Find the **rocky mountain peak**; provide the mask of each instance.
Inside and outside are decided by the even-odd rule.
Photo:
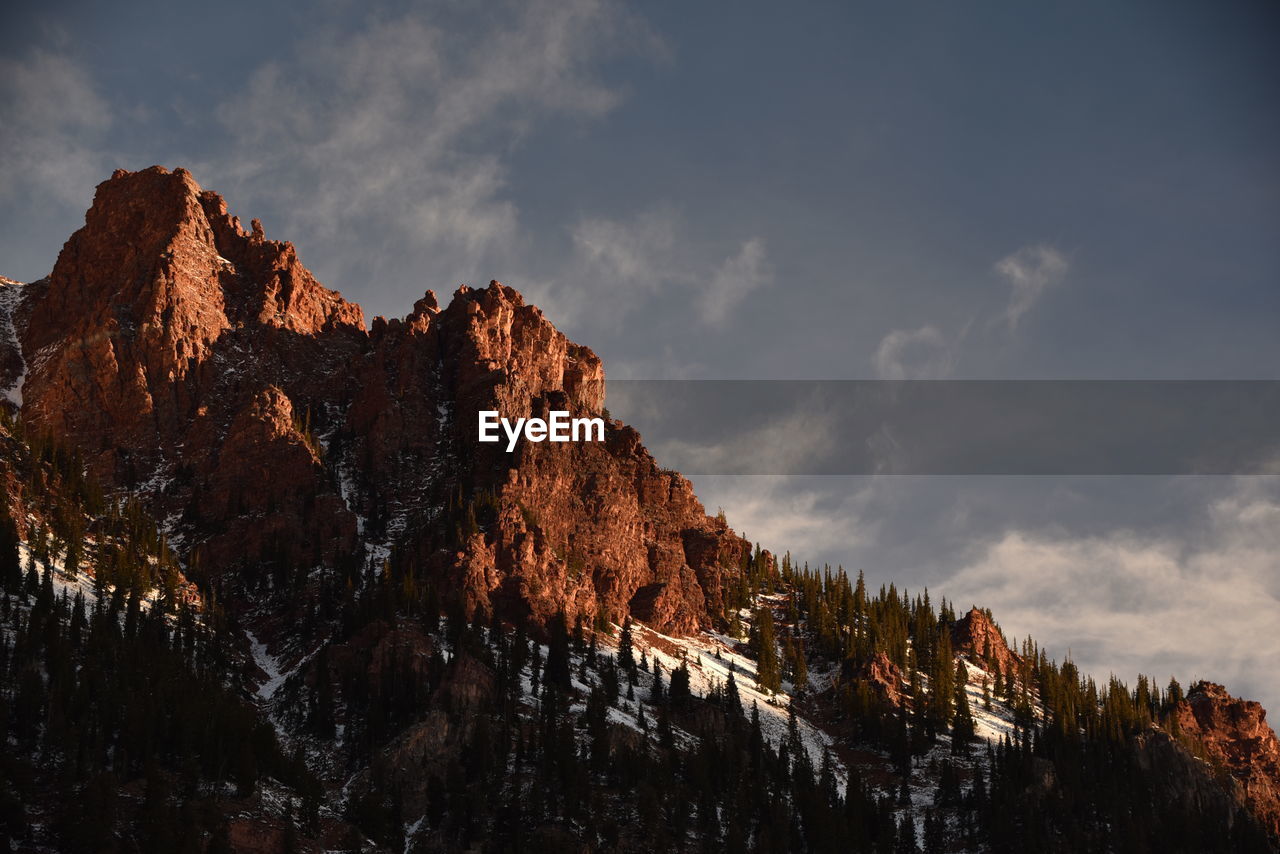
[[[155,167],[138,172],[118,171],[99,187],[82,229],[71,235],[48,279],[26,286],[14,322],[26,367],[23,419],[82,450],[92,474],[113,488],[141,495],[203,566],[222,574],[276,572],[282,579],[297,567],[370,565],[390,555],[450,582],[471,612],[501,610],[545,623],[561,611],[571,620],[637,615],[670,632],[687,632],[710,624],[723,610],[721,575],[738,570],[748,547],[721,521],[709,519],[685,478],[660,469],[631,429],[612,422],[604,443],[525,445],[515,452],[476,442],[476,413],[489,409],[515,419],[568,409],[578,416],[603,414],[605,368],[590,348],[572,342],[515,289],[492,280],[486,288],[459,287],[446,308],[428,290],[404,319],[377,319],[366,333],[360,308],[315,281],[290,243],[270,240],[256,219],[246,231],[219,194],[202,189],[186,170]]]
[[[83,227],[69,238],[48,278],[27,288],[16,325],[29,370],[24,387],[26,417],[61,435],[89,438],[90,447],[103,453],[153,449],[178,432],[198,407],[192,385],[230,331],[247,326],[271,327],[306,336],[337,327],[359,332],[363,325],[361,310],[319,284],[301,264],[291,244],[265,240],[260,228],[245,233],[218,194],[204,191],[186,170],[154,167],[137,172],[117,171],[99,186]],[[90,457],[97,475],[109,475],[117,460]]]
[[[1255,814],[1275,833],[1280,834],[1280,744],[1274,731],[1266,722],[1266,710],[1257,702],[1233,697],[1222,685],[1199,681],[1176,707],[1175,714],[1179,731],[1197,740],[1210,758],[1221,764],[1243,787],[1246,801]]]
[[[1018,656],[1010,650],[1002,633],[987,614],[975,606],[954,625],[952,635],[953,648],[956,653],[967,656],[972,660],[993,664],[998,664],[1002,672],[1007,674],[1018,663]]]

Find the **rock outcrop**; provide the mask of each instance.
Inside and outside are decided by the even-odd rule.
[[[1274,731],[1266,722],[1266,711],[1258,702],[1239,699],[1229,694],[1223,686],[1202,681],[1193,687],[1186,698],[1178,703],[1174,711],[1179,733],[1195,738],[1209,758],[1222,766],[1239,783],[1249,808],[1275,837],[1280,837],[1280,744]]]
[[[987,614],[975,606],[963,617],[956,621],[952,629],[952,643],[955,654],[965,656],[986,669],[997,664],[1003,674],[1008,674],[1019,662],[1018,656],[1010,650],[1002,633]]]
[[[903,707],[904,681],[901,669],[883,652],[877,652],[866,660],[856,672],[856,677],[866,682],[881,700],[891,706],[898,708]]]
[[[18,334],[30,369],[24,387],[24,415],[57,434],[73,438],[88,454],[95,475],[121,479],[123,465],[149,471],[188,429],[210,384],[209,365],[232,331],[251,323],[266,334],[277,329],[306,335],[337,327],[362,330],[361,310],[319,286],[301,265],[291,244],[266,241],[259,230],[247,235],[226,213],[220,197],[202,191],[186,171],[153,168],[137,173],[118,172],[99,187],[85,225],[67,241],[50,276],[28,292]]]
[[[246,232],[218,194],[202,190],[185,170],[119,171],[100,186],[84,226],[69,239],[48,279],[25,286],[13,318],[26,370],[22,404],[25,421],[81,448],[94,475],[113,487],[140,493],[202,572],[261,574],[281,565],[296,569],[373,564],[390,554],[432,573],[473,612],[497,610],[543,622],[563,610],[567,617],[622,619],[632,613],[668,632],[690,632],[721,617],[721,577],[740,568],[748,545],[702,509],[686,479],[658,467],[634,430],[610,420],[603,443],[523,444],[514,452],[475,440],[477,411],[491,409],[513,419],[565,409],[577,415],[604,417],[605,371],[593,351],[570,341],[516,291],[494,281],[485,289],[460,287],[443,310],[430,290],[404,319],[377,318],[366,332],[361,309],[315,281],[290,244],[268,240],[256,219]]]

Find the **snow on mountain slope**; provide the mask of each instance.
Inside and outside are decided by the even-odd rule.
[[[13,315],[21,299],[23,284],[0,275],[0,394],[15,408],[22,406],[22,390],[27,372],[27,366],[13,321]]]

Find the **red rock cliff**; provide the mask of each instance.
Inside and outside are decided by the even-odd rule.
[[[1222,764],[1243,788],[1247,805],[1273,834],[1280,837],[1280,744],[1274,731],[1266,722],[1266,711],[1258,702],[1244,700],[1231,696],[1222,685],[1201,682],[1194,686],[1186,698],[1178,704],[1174,712],[1180,732],[1198,740],[1211,758]]]
[[[24,419],[83,448],[95,473],[115,487],[141,492],[205,572],[255,574],[284,563],[295,568],[373,563],[392,553],[434,573],[473,610],[498,609],[542,621],[563,609],[569,617],[637,615],[668,631],[689,632],[721,615],[721,576],[740,567],[747,545],[722,523],[708,517],[684,478],[660,469],[631,429],[612,421],[604,444],[524,444],[514,453],[476,441],[476,412],[488,408],[516,418],[559,408],[597,417],[604,408],[604,370],[594,352],[570,341],[516,291],[495,282],[478,291],[462,286],[443,311],[430,291],[404,319],[378,319],[365,331],[361,310],[315,281],[290,244],[267,240],[257,220],[246,233],[218,195],[201,189],[185,170],[119,171],[100,186],[83,228],[69,239],[48,279],[25,287],[14,317],[26,364]]]
[[[1018,656],[1009,649],[1003,635],[986,613],[974,606],[965,616],[955,622],[952,633],[953,650],[958,655],[963,655],[984,666],[998,664],[1003,674],[1008,674],[1019,662]]]

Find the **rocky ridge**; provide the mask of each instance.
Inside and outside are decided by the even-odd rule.
[[[1019,662],[1018,656],[1010,650],[1002,633],[986,613],[975,606],[954,625],[952,633],[953,650],[958,654],[965,655],[975,662],[979,661],[999,666],[1001,673],[1010,674]]]
[[[1192,738],[1201,745],[1209,758],[1220,765],[1239,783],[1248,806],[1274,834],[1280,835],[1280,744],[1274,731],[1266,722],[1266,710],[1257,702],[1233,697],[1222,685],[1200,681],[1178,705],[1175,712],[1179,732]]]
[[[112,487],[140,492],[194,565],[215,574],[260,572],[274,563],[299,568],[376,563],[392,554],[437,572],[461,592],[467,612],[494,610],[543,622],[562,609],[572,618],[621,620],[630,613],[672,633],[691,632],[720,618],[722,575],[737,570],[748,546],[723,523],[706,515],[685,478],[658,468],[633,429],[611,420],[605,444],[525,445],[513,453],[474,441],[474,412],[491,408],[514,418],[559,409],[597,416],[604,412],[604,370],[592,350],[569,341],[515,290],[494,282],[482,290],[460,287],[444,309],[429,290],[405,319],[376,318],[366,331],[361,309],[314,280],[290,243],[268,240],[258,220],[246,232],[218,194],[203,190],[186,170],[154,167],[135,173],[119,170],[99,187],[83,227],[67,241],[50,277],[24,287],[12,313],[20,359],[26,357],[21,407],[26,422],[82,449],[92,474]],[[10,345],[0,369],[14,359]]]

